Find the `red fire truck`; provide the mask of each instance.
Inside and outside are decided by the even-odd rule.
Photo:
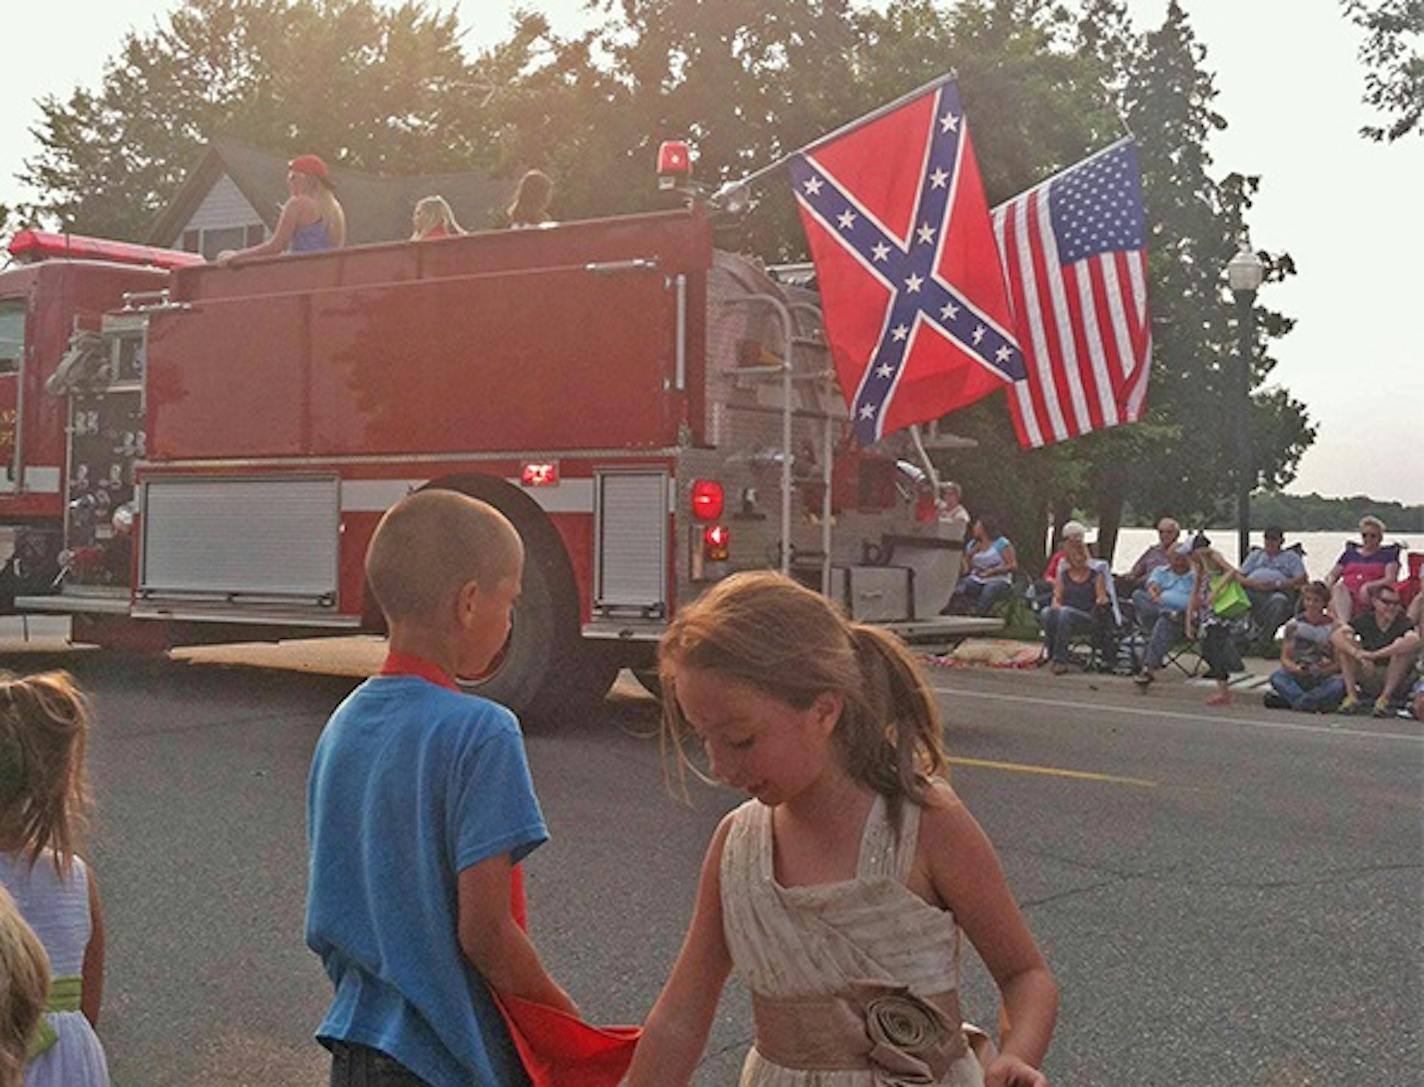
[[[75,424],[82,430],[96,406],[83,398],[47,395],[45,385],[66,354],[70,342],[88,331],[96,343],[104,314],[121,306],[126,293],[163,290],[167,283],[167,269],[202,260],[195,255],[66,234],[23,229],[12,238],[7,248],[14,266],[0,272],[0,463],[0,526],[13,542],[12,557],[0,577],[0,611],[9,610],[16,591],[44,591],[58,575],[63,513],[69,489],[67,428]],[[122,463],[119,478],[97,477],[81,488],[88,502],[118,505],[132,497],[131,469]],[[131,354],[142,338],[128,337],[121,345],[129,354],[107,358],[101,363],[132,378],[137,374]],[[144,430],[141,418],[128,424],[131,445]]]
[[[238,268],[198,266],[173,270],[167,290],[108,315],[93,355],[120,361],[102,368],[75,358],[50,388],[67,384],[71,410],[65,574],[55,595],[21,595],[19,607],[70,613],[76,641],[148,646],[375,631],[381,621],[364,586],[363,559],[378,517],[403,496],[422,487],[454,488],[493,503],[515,523],[527,545],[525,582],[509,645],[478,689],[531,716],[554,714],[607,689],[618,666],[645,666],[671,613],[715,580],[741,568],[779,567],[838,598],[851,613],[920,636],[964,632],[977,622],[939,617],[959,571],[960,528],[925,515],[922,469],[908,440],[894,438],[867,452],[853,448],[811,290],[779,282],[756,262],[716,249],[706,212],[694,209],[253,261]],[[108,478],[137,480],[133,501],[82,502]]]

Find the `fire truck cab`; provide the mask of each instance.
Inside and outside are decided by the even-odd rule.
[[[12,544],[10,557],[0,576],[0,613],[11,610],[16,593],[47,591],[58,574],[65,511],[71,498],[116,507],[132,497],[132,456],[97,460],[90,466],[103,474],[76,479],[68,469],[75,428],[93,432],[78,435],[80,445],[100,442],[97,412],[115,409],[92,398],[51,395],[45,388],[68,355],[71,342],[85,340],[98,349],[105,315],[122,307],[126,295],[161,290],[167,286],[167,269],[200,259],[193,255],[72,235],[23,229],[10,240],[7,248],[14,265],[0,272],[0,472],[0,527]],[[94,360],[99,367],[134,375],[133,352],[142,348],[142,323],[130,320],[131,334],[103,341],[103,348],[126,353]],[[131,445],[143,431],[142,419],[117,420],[119,445],[127,432]],[[98,528],[107,534],[111,525],[106,517]]]
[[[426,486],[455,489],[491,502],[511,519],[527,544],[525,582],[510,641],[492,673],[471,686],[533,717],[561,714],[607,689],[618,666],[647,666],[669,616],[715,581],[741,569],[776,567],[832,595],[854,616],[937,638],[997,624],[940,616],[959,571],[962,528],[934,517],[908,440],[891,439],[868,451],[854,447],[811,290],[778,282],[755,261],[715,249],[707,215],[695,209],[251,261],[239,268],[197,266],[174,269],[166,292],[109,314],[98,353],[118,361],[68,385],[71,413],[94,410],[105,458],[136,490],[132,512],[72,508],[66,526],[67,569],[56,594],[21,596],[20,606],[72,614],[75,640],[147,646],[380,630],[381,618],[364,586],[364,555],[379,516],[403,496]],[[70,492],[116,470],[86,447],[90,418],[82,414],[70,429]],[[77,565],[78,547],[97,547],[101,554]]]

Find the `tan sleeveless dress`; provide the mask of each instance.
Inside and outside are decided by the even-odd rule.
[[[781,887],[774,878],[771,808],[752,799],[735,811],[719,870],[725,936],[737,974],[752,992],[757,1024],[757,1042],[744,1063],[740,1087],[983,1087],[982,1068],[968,1049],[958,1013],[960,934],[953,915],[926,902],[907,888],[922,810],[914,803],[903,804],[901,835],[895,835],[883,799],[877,795],[867,818],[854,880],[804,887]]]

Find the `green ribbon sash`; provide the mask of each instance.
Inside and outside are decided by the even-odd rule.
[[[77,1012],[81,1010],[82,980],[79,976],[52,977],[45,1008],[45,1012]],[[42,1017],[29,1043],[27,1054],[29,1061],[33,1061],[53,1047],[57,1041],[57,1033],[48,1020]]]

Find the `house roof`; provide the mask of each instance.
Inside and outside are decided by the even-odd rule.
[[[485,227],[511,201],[516,182],[472,172],[386,177],[333,166],[329,175],[347,217],[347,244],[391,241],[410,236],[412,206],[422,197],[436,193],[445,197],[460,222],[471,230]],[[270,229],[275,226],[280,209],[288,194],[286,179],[288,156],[222,137],[210,142],[168,205],[154,221],[148,233],[149,244],[171,245],[221,176],[227,174]]]

